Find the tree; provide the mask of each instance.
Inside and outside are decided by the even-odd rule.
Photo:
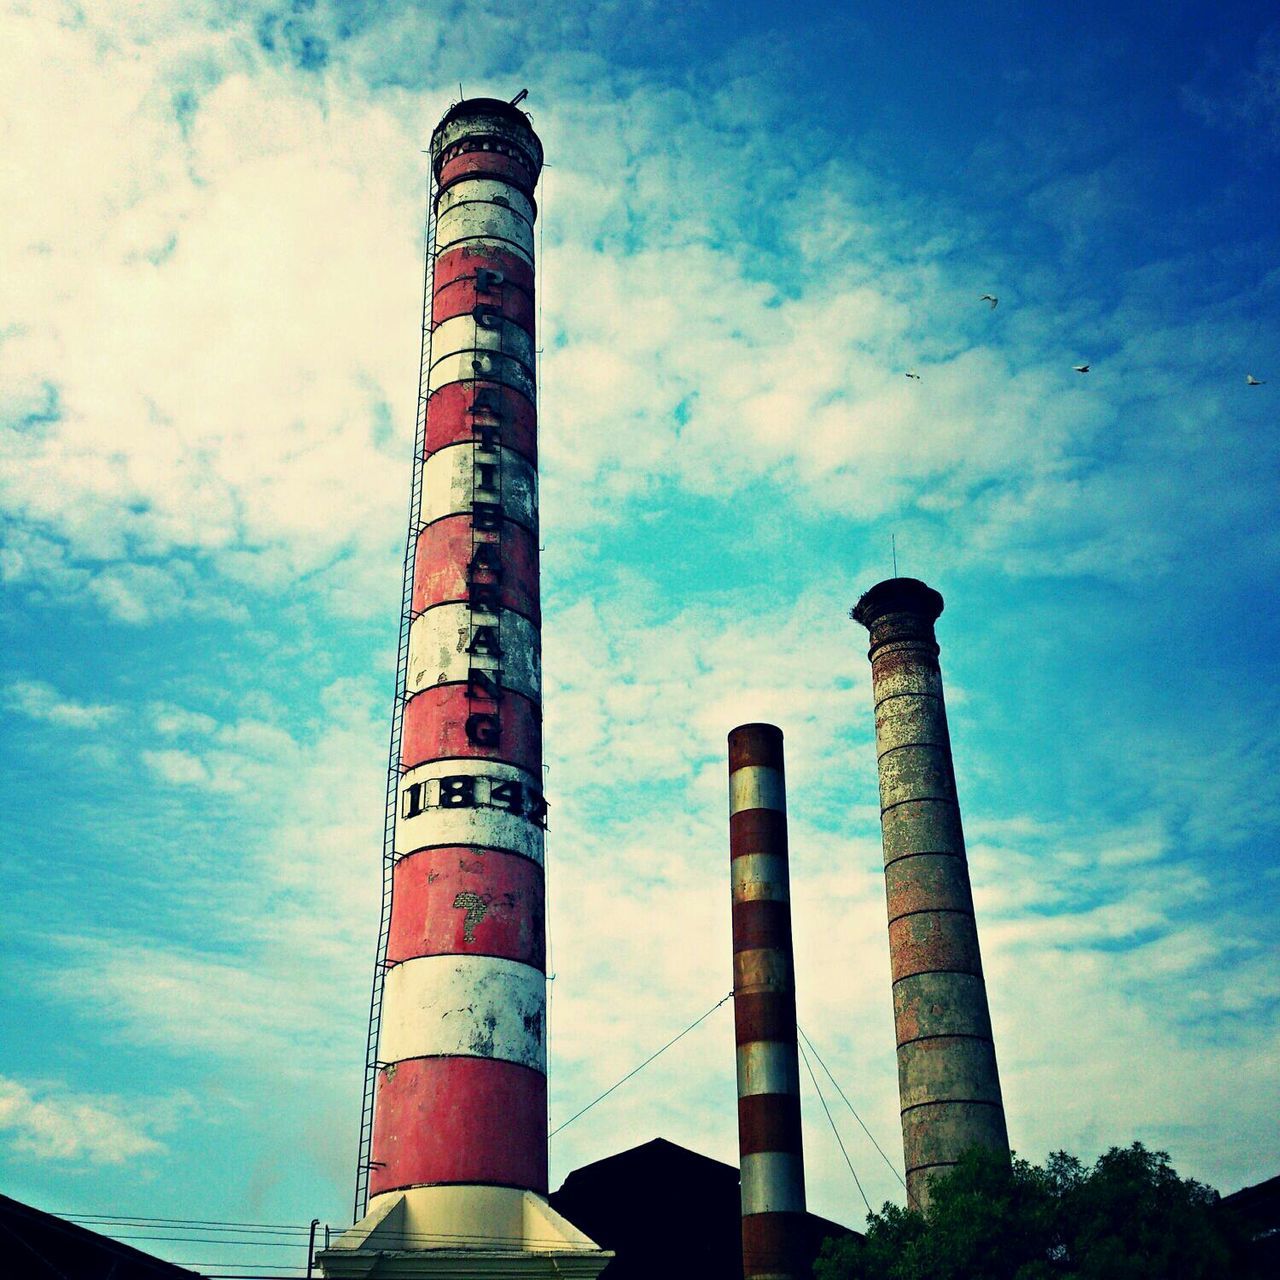
[[[1253,1274],[1244,1260],[1245,1233],[1217,1207],[1218,1193],[1194,1180],[1180,1178],[1164,1154],[1135,1143],[1127,1148],[1111,1148],[1090,1169],[1066,1152],[1053,1153],[1042,1168],[1001,1153],[975,1149],[965,1154],[951,1172],[933,1180],[928,1216],[887,1203],[869,1216],[866,1235],[828,1242],[814,1267],[815,1280],[1224,1280],[1243,1280]]]

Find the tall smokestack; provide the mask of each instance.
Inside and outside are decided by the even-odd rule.
[[[946,717],[934,625],[943,610],[943,596],[916,579],[894,578],[875,585],[861,597],[850,616],[869,629],[902,1126],[908,1197],[913,1208],[927,1208],[930,1177],[949,1168],[969,1146],[1008,1152],[1008,1140],[980,956]]]
[[[805,1200],[799,1091],[794,970],[790,919],[789,876],[782,732],[770,724],[747,724],[734,729],[728,736],[734,993],[740,1156],[744,1280],[798,1280],[809,1272],[802,1257]]]
[[[371,1079],[377,1081],[362,1131],[365,1217],[321,1258],[328,1275],[369,1274],[368,1250],[401,1250],[415,1256],[396,1260],[396,1275],[459,1274],[456,1254],[503,1253],[502,1274],[594,1276],[609,1259],[545,1204],[548,1177],[542,764],[534,308],[534,194],[543,150],[524,113],[508,102],[477,97],[450,108],[431,137],[432,195],[419,417],[400,652],[399,695],[393,727],[389,867],[373,1007]]]

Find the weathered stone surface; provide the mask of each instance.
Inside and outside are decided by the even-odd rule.
[[[904,1151],[908,1173],[954,1164],[966,1149],[975,1146],[998,1150],[1009,1148],[1002,1106],[980,1102],[946,1101],[912,1108],[903,1113]]]
[[[896,1032],[898,1044],[927,1036],[977,1035],[991,1037],[991,1028],[983,981],[977,974],[946,972],[926,972],[907,977],[895,984],[893,990]]]
[[[888,915],[890,923],[909,913],[930,910],[948,910],[972,914],[973,906],[966,862],[962,856],[943,854],[921,854],[897,860],[885,868]]]
[[[972,1145],[1007,1150],[1007,1138],[970,887],[933,623],[943,610],[942,596],[916,579],[893,578],[869,589],[850,615],[869,629],[889,925],[903,1131],[909,1195],[915,1207],[928,1207],[928,1175],[951,1164]]]
[[[874,694],[877,703],[886,698],[904,694],[921,694],[942,698],[942,684],[939,670],[935,661],[921,662],[922,655],[912,650],[881,651],[872,662]]]
[[[880,756],[880,789],[882,810],[906,801],[922,798],[955,800],[955,785],[948,752],[932,746],[904,746]]]
[[[903,855],[921,853],[946,853],[963,854],[965,848],[959,809],[955,802],[951,800],[921,799],[898,805],[882,814],[883,847],[886,864]]]
[[[889,924],[892,980],[896,982],[901,978],[926,971],[945,971],[981,975],[981,964],[976,929],[971,915],[932,911],[911,914]]]
[[[899,1047],[898,1066],[901,1105],[904,1110],[926,1103],[941,1101],[980,1101],[1000,1105],[1001,1101],[994,1049],[990,1040],[970,1037],[936,1037],[914,1041]]]
[[[876,707],[876,732],[877,750],[881,754],[892,748],[906,744],[927,744],[949,749],[946,721],[941,702],[933,697],[913,694],[905,694],[881,700]]]

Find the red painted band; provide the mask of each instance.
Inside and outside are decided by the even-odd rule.
[[[534,291],[534,269],[523,257],[492,244],[466,244],[442,252],[436,260],[433,278],[433,289],[437,293],[457,281],[474,277],[479,269],[501,272],[507,286],[522,290],[532,298]]]
[[[783,771],[783,735],[780,729],[770,724],[752,723],[734,728],[728,736],[729,773],[746,766],[761,765]]]
[[[430,955],[480,955],[500,957],[545,969],[543,869],[528,859],[508,852],[467,846],[446,846],[423,850],[401,859],[394,868],[393,901],[386,959],[395,962]]]
[[[742,1045],[757,1041],[774,1041],[795,1044],[797,1035],[794,992],[768,991],[735,995],[735,1045]]]
[[[734,952],[763,948],[791,952],[790,902],[771,899],[755,899],[732,903],[732,943]]]
[[[471,582],[498,590],[499,604],[539,623],[539,569],[538,546],[534,534],[523,526],[504,519],[497,543],[488,535],[476,537],[470,512],[434,520],[419,533],[416,545],[412,605],[415,615],[437,604],[470,600]],[[477,560],[476,542],[489,542],[496,546],[496,552],[480,552]],[[495,558],[502,571],[498,582],[487,561]],[[469,572],[474,563],[475,574]]]
[[[446,1183],[507,1185],[547,1192],[547,1108],[545,1076],[524,1066],[495,1059],[448,1057],[407,1060],[379,1073],[371,1153],[370,1194],[413,1185]]]
[[[469,381],[447,383],[432,394],[428,402],[424,453],[427,457],[448,446],[477,439],[475,423],[495,423],[500,444],[519,453],[536,466],[537,460],[537,420],[535,406],[518,391],[497,382]],[[473,411],[478,398],[497,405],[497,415],[486,410]]]
[[[484,759],[509,763],[527,771],[534,786],[541,777],[542,753],[541,721],[536,705],[522,695],[507,689],[498,703],[485,696],[469,696],[467,683],[434,685],[412,696],[405,705],[400,759],[405,768],[412,768],[431,760],[457,758]],[[495,727],[492,720],[472,721],[472,734],[467,734],[467,720],[476,716],[496,717],[498,736],[496,744],[472,740],[491,736]],[[473,684],[470,690],[473,695],[483,694],[480,686]]]
[[[742,1236],[744,1277],[782,1274],[795,1276],[797,1280],[810,1274],[812,1247],[806,1245],[809,1232],[805,1214],[775,1212],[747,1215],[742,1218]]]
[[[763,1152],[777,1152],[802,1153],[800,1100],[797,1094],[757,1094],[738,1098],[738,1111],[740,1151],[743,1156]]]
[[[788,853],[787,822],[785,814],[777,810],[765,809],[749,809],[730,815],[730,848],[731,858],[756,853],[766,853],[786,857]]]
[[[533,338],[535,329],[533,302],[531,296],[512,284],[502,284],[482,292],[478,290],[476,275],[470,275],[437,288],[433,303],[433,324],[437,326],[448,319],[473,314],[478,306],[520,326]]]
[[[493,151],[474,150],[460,153],[445,160],[438,176],[438,188],[442,191],[457,181],[470,177],[483,176],[497,178],[510,182],[532,198],[535,183],[528,167],[515,156]]]

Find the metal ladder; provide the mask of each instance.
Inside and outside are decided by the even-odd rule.
[[[402,582],[402,595],[398,642],[396,684],[390,737],[383,838],[381,912],[370,1000],[370,1012],[366,1046],[353,1215],[353,1221],[359,1221],[367,1211],[374,1104],[379,1063],[378,1048],[391,915],[395,857],[395,833],[398,808],[404,711],[407,698],[407,673],[417,540],[421,529],[421,504],[424,476],[426,418],[429,390],[436,239],[436,184],[433,168],[429,176],[424,241],[424,277],[422,330],[415,438],[407,537]]]

